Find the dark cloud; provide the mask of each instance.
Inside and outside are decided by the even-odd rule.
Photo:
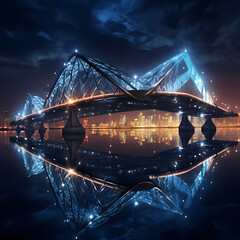
[[[0,37],[1,41],[0,56],[0,72],[2,87],[10,88],[13,82],[22,93],[10,92],[10,100],[15,96],[20,101],[24,98],[24,94],[35,89],[42,89],[43,94],[35,92],[43,98],[48,90],[45,86],[50,80],[54,83],[53,72],[59,71],[70,54],[77,48],[80,53],[96,57],[120,67],[131,74],[144,72],[155,65],[187,48],[195,63],[207,73],[210,78],[221,79],[221,74],[210,69],[216,63],[220,66],[224,65],[225,71],[224,75],[232,73],[231,66],[239,62],[240,49],[239,42],[239,25],[238,2],[231,0],[227,4],[223,1],[180,1],[174,0],[168,1],[144,0],[136,1],[84,0],[80,1],[74,0],[67,1],[63,0],[54,1],[40,0],[12,0],[0,2]],[[16,112],[14,101],[4,104],[2,108],[12,108]],[[235,76],[230,80],[236,82],[238,68],[234,68]],[[223,92],[221,85],[219,95]]]

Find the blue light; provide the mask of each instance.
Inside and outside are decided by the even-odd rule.
[[[138,206],[139,204],[136,200],[134,203],[135,206]]]

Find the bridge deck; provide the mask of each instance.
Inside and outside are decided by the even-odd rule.
[[[190,94],[177,92],[167,93],[169,92],[154,93],[146,97],[141,97],[141,90],[133,94],[137,97],[132,97],[128,95],[120,94],[110,94],[86,98],[73,101],[42,110],[41,113],[34,113],[11,122],[11,125],[25,124],[29,121],[33,122],[53,122],[68,119],[68,111],[70,107],[77,110],[79,119],[80,118],[106,114],[130,111],[154,109],[168,112],[187,113],[187,115],[199,117],[204,117],[208,116],[212,118],[231,117],[237,117],[238,114],[226,110],[214,104],[209,103],[197,97]]]

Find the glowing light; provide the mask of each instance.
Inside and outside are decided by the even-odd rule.
[[[183,50],[186,52],[187,52],[187,49]]]
[[[75,49],[75,53],[79,52],[77,51],[79,50]]]
[[[201,115],[200,113],[200,117],[203,118],[204,116],[203,112]]]
[[[134,79],[137,79],[137,75],[134,75]]]
[[[89,218],[92,219],[93,217],[93,215],[90,215]]]
[[[68,103],[72,104],[73,102],[74,101],[70,99],[69,98]]]
[[[74,174],[74,170],[72,169],[70,169],[68,170],[69,174]]]
[[[184,113],[181,111],[178,112],[179,116],[180,115]]]
[[[139,204],[136,200],[134,203],[135,206],[138,206]]]

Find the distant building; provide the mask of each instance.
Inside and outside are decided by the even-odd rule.
[[[119,119],[118,125],[119,127],[123,127],[126,126],[126,121],[127,123],[126,119],[126,115],[120,115],[120,121]]]
[[[11,121],[10,117],[10,113],[8,111],[4,111],[3,118],[3,122],[2,126],[5,128],[8,128],[10,125],[10,121]]]

